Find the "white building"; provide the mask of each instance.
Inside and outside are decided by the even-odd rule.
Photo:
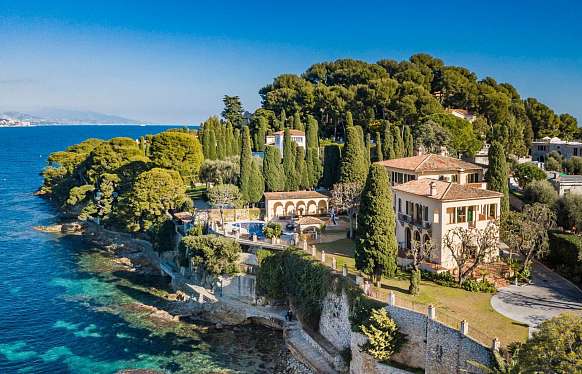
[[[397,159],[381,161],[377,163],[384,166],[389,174],[393,186],[413,180],[427,179],[447,181],[461,184],[476,188],[486,188],[486,184],[484,181],[484,175],[483,168],[475,164],[450,157],[432,154],[425,154],[416,156]]]
[[[284,135],[284,131],[273,132],[272,136],[267,134],[265,144],[270,145],[276,146],[280,151],[283,155]],[[303,131],[292,129],[289,130],[291,140],[301,147],[306,150],[306,141],[305,134]]]
[[[282,217],[298,215],[322,215],[327,214],[329,206],[328,204],[329,196],[316,191],[291,191],[289,192],[265,192],[264,195],[266,219],[269,220],[276,217]]]
[[[563,141],[556,137],[553,138],[545,137],[540,140],[533,141],[530,148],[533,161],[545,162],[549,153],[554,151],[560,154],[564,159],[568,159],[574,156],[582,157],[582,142],[574,141]]]
[[[456,266],[449,250],[443,247],[443,239],[448,231],[457,227],[484,229],[493,221],[497,220],[500,215],[500,207],[501,193],[472,187],[451,182],[441,181],[428,178],[422,178],[397,185],[393,187],[394,199],[394,208],[397,216],[396,229],[396,234],[399,245],[399,263],[403,265],[407,263],[406,253],[411,247],[413,241],[423,243],[430,239],[433,246],[429,261],[433,264],[432,268],[452,269]]]
[[[578,194],[582,194],[582,175],[564,175],[562,176],[557,173],[556,177],[550,180],[554,187],[557,191],[560,197],[570,193]]]
[[[460,109],[456,108],[454,109],[446,109],[446,112],[458,118],[471,122],[471,123],[475,121],[476,117],[474,114],[464,109]]]

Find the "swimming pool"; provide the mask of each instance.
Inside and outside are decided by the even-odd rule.
[[[231,223],[231,226],[240,230],[241,235],[247,235],[251,236],[255,235],[259,238],[264,238],[263,229],[265,223],[262,221],[243,221]]]

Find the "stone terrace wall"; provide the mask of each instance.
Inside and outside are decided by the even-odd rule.
[[[371,356],[361,351],[360,346],[366,343],[367,339],[364,335],[353,332],[351,339],[351,346],[352,358],[350,364],[350,373],[355,374],[405,374],[410,372],[379,363]]]
[[[351,344],[351,325],[349,319],[349,305],[347,296],[343,290],[340,296],[333,293],[328,294],[323,303],[322,312],[319,327],[319,333],[323,336],[339,351],[349,348]]]
[[[426,330],[427,322],[427,316],[423,314],[394,306],[387,306],[388,312],[391,318],[395,321],[401,332],[407,335],[407,342],[400,352],[392,356],[394,361],[410,366],[423,368],[425,367],[427,334]]]

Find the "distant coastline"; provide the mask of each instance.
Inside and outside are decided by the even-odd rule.
[[[198,128],[201,126],[198,124],[178,124],[156,123],[41,123],[19,124],[0,124],[0,128],[17,128],[40,127],[65,126],[120,126],[143,127],[155,126],[174,127],[181,127]]]

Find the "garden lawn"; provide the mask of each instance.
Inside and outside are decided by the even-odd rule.
[[[527,326],[505,317],[493,310],[490,303],[492,294],[472,292],[461,289],[442,286],[429,281],[422,281],[419,296],[413,296],[408,293],[409,282],[407,273],[399,273],[396,278],[382,279],[382,289],[375,289],[376,297],[386,303],[390,289],[395,292],[397,300],[401,299],[423,305],[415,305],[416,309],[425,310],[424,306],[431,304],[436,307],[437,319],[449,321],[446,317],[450,316],[457,320],[466,319],[469,323],[469,329],[475,329],[488,336],[500,338],[502,344],[506,345],[514,341],[525,341],[529,335]],[[345,262],[350,273],[357,274],[353,255],[355,247],[355,242],[349,239],[343,239],[332,242],[316,244],[317,252],[317,259],[321,259],[321,249],[326,251],[326,265],[331,266],[333,256],[336,257],[337,267],[339,271]],[[450,320],[449,326],[459,321]],[[442,314],[439,319],[439,310]]]

